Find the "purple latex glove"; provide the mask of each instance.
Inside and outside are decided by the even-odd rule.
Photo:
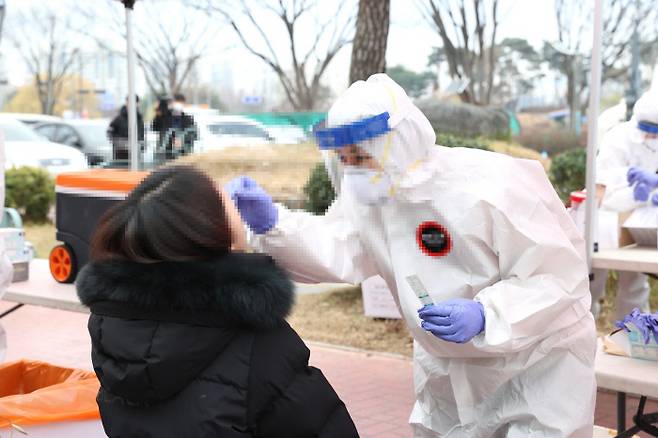
[[[627,180],[630,186],[637,183],[642,183],[647,185],[650,191],[658,187],[658,175],[654,172],[644,169],[636,167],[630,167],[627,173]]]
[[[645,202],[648,200],[651,189],[645,184],[641,182],[637,182],[639,183],[636,183],[633,189],[633,194],[634,198],[636,201]]]
[[[428,305],[419,310],[419,316],[423,321],[421,327],[430,332],[440,339],[450,342],[459,343],[465,343],[470,341],[474,337],[483,331],[485,327],[485,322],[484,309],[481,303],[468,299],[457,298],[441,302],[436,304]]]
[[[643,313],[636,307],[630,314],[626,316],[623,320],[614,322],[616,327],[630,332],[628,325],[633,324],[642,335],[645,344],[650,343],[650,337],[653,335],[655,341],[658,343],[658,312],[653,314]]]
[[[278,220],[278,209],[274,204],[272,198],[260,187],[256,181],[249,177],[245,176],[240,176],[230,181],[225,187],[226,193],[233,199],[242,218],[249,227],[257,234],[264,234],[275,226]]]

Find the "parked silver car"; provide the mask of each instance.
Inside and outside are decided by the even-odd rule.
[[[85,155],[74,147],[53,143],[44,139],[24,124],[11,117],[0,115],[0,135],[4,139],[5,149],[5,168],[28,166],[45,168],[52,176],[62,172],[85,170],[89,167]]]
[[[71,146],[76,148],[83,152],[87,157],[90,164],[95,165],[112,160],[112,146],[107,137],[107,129],[110,121],[103,119],[75,119],[71,120],[51,121],[37,124],[32,127],[36,132],[54,142]]]

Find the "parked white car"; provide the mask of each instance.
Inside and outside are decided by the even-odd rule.
[[[107,132],[110,121],[106,119],[70,119],[57,122],[48,122],[32,125],[32,129],[49,140],[53,142],[74,147],[85,154],[90,164],[95,165],[112,160],[112,145],[108,139]]]
[[[199,132],[199,138],[195,145],[195,151],[203,151],[220,150],[228,147],[237,146],[251,146],[269,144],[273,143],[274,139],[265,126],[246,117],[240,116],[230,116],[216,115],[218,116],[201,117],[195,119]]]
[[[6,117],[15,119],[21,121],[21,122],[31,126],[39,123],[52,122],[61,122],[63,119],[60,117],[40,114],[28,113],[0,113],[0,117]]]
[[[0,115],[0,134],[4,139],[6,160],[5,165],[6,170],[15,167],[27,166],[44,168],[53,176],[63,172],[84,170],[89,168],[85,155],[74,147],[59,144],[48,141],[24,124],[10,116]]]
[[[279,125],[277,126],[268,126],[267,128],[270,135],[274,138],[274,142],[278,144],[299,144],[308,141],[308,137],[304,130],[298,126],[290,125]]]

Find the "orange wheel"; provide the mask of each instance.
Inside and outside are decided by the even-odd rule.
[[[49,263],[51,274],[55,280],[61,283],[71,283],[75,280],[76,274],[76,265],[74,255],[72,249],[66,244],[55,246],[51,251],[49,257]]]

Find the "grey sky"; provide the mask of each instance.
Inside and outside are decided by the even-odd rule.
[[[416,5],[416,0],[391,0],[391,23],[388,46],[387,61],[388,65],[403,65],[410,69],[420,71],[426,69],[427,59],[433,47],[439,45],[438,35],[424,21]],[[507,37],[527,38],[538,49],[544,40],[555,40],[557,36],[553,9],[554,0],[501,0],[500,11],[501,21],[499,41]],[[220,32],[221,36],[210,51],[210,55],[200,63],[200,80],[210,81],[212,66],[227,63],[240,67],[235,79],[235,86],[248,92],[262,82],[264,74],[270,74],[262,62],[250,55],[240,46],[232,32],[228,30]],[[337,91],[346,86],[350,55],[350,49],[346,48],[336,58],[332,64],[325,81]],[[27,73],[16,52],[12,50],[3,37],[2,49],[10,82],[14,85],[19,85],[29,80]],[[264,27],[270,29],[274,45],[283,51],[286,47],[285,35],[275,30],[279,23],[266,19]],[[43,2],[45,0],[7,0],[8,15],[7,20],[11,20],[12,11]],[[172,0],[161,0],[167,11],[175,17],[177,2]],[[321,0],[320,8],[330,14],[335,0]],[[68,0],[47,0],[52,3],[66,4]],[[136,16],[136,24],[147,17]],[[234,47],[226,50],[227,45]]]

